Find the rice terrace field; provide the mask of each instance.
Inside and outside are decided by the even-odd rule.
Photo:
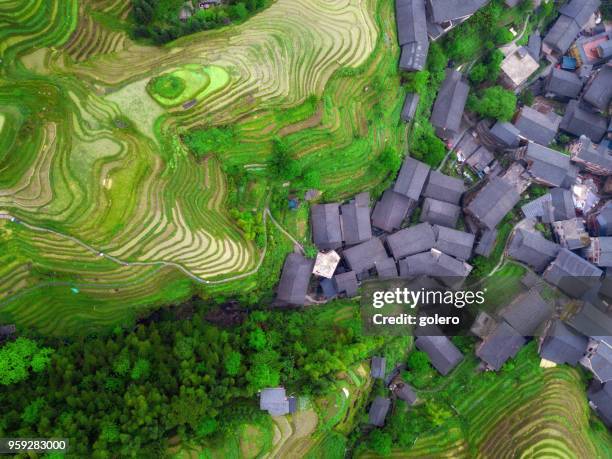
[[[258,198],[248,202],[249,210],[265,220],[265,171],[274,138],[287,142],[292,156],[317,169],[323,191],[332,197],[379,184],[383,178],[370,164],[386,145],[402,147],[404,127],[397,127],[401,103],[388,84],[398,85],[392,4],[374,0],[279,0],[243,24],[191,35],[159,48],[133,42],[120,26],[129,13],[129,0],[4,1],[0,6],[0,127],[0,313],[5,319],[56,334],[82,332],[133,317],[141,307],[183,300],[196,292],[233,294],[253,288],[259,265],[278,270],[281,264],[268,262],[272,251],[248,238],[228,212],[228,166],[258,174]],[[234,128],[229,147],[192,152],[184,140],[193,132],[206,138],[232,123]],[[267,221],[268,238],[283,238]],[[277,241],[274,252],[288,250],[287,241]],[[386,83],[385,73],[396,77]],[[282,225],[285,216],[276,214]]]

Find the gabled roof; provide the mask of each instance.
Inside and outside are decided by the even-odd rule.
[[[429,276],[438,278],[445,284],[449,286],[453,286],[461,284],[464,278],[468,276],[472,269],[470,265],[435,249],[409,256],[400,260],[399,263],[401,277]]]
[[[348,246],[366,241],[372,237],[370,218],[370,210],[368,204],[360,206],[357,200],[354,200],[341,206],[341,214],[340,218],[342,234],[342,238]],[[369,196],[366,201],[369,202]]]
[[[333,279],[336,289],[338,293],[345,293],[348,298],[353,297],[357,294],[358,286],[357,279],[356,275],[354,271],[350,271],[344,273],[336,274]]]
[[[519,136],[520,132],[518,128],[512,124],[508,122],[504,122],[498,121],[490,130],[491,134],[504,145],[510,148],[514,148],[518,147],[519,143]]]
[[[406,122],[410,122],[414,117],[420,99],[418,93],[407,93],[404,102],[401,114],[401,119]]]
[[[588,397],[590,401],[596,408],[597,412],[603,421],[608,427],[612,428],[612,383],[607,383],[603,385],[597,385],[597,389],[590,389],[588,392]]]
[[[416,201],[406,197],[389,189],[383,193],[381,198],[375,206],[372,215],[372,225],[385,231],[391,232],[399,228],[404,220],[415,207]]]
[[[600,115],[584,110],[579,104],[578,100],[571,100],[567,105],[565,114],[560,125],[560,129],[576,136],[585,135],[595,142],[599,142],[607,131],[607,120]]]
[[[442,84],[433,107],[430,122],[436,129],[437,135],[442,138],[449,138],[456,134],[459,130],[461,121],[470,88],[463,78],[463,74],[453,69],[447,69],[445,79]]]
[[[606,111],[612,99],[612,66],[608,65],[603,67],[592,79],[588,84],[583,97],[583,100],[602,111]],[[608,43],[612,44],[612,40],[609,40]]]
[[[407,155],[403,163],[392,191],[394,191],[416,201],[420,198],[421,192],[429,174],[430,166],[427,165]]]
[[[433,228],[436,238],[435,248],[462,261],[469,259],[471,255],[475,237],[474,234],[469,233],[441,226],[435,225]]]
[[[609,201],[599,212],[595,220],[597,234],[600,236],[612,236],[612,201]]]
[[[483,227],[493,230],[504,217],[520,200],[520,195],[514,186],[507,181],[499,177],[492,177],[468,205],[466,209]]]
[[[582,135],[576,143],[571,149],[571,156],[572,160],[582,165],[591,172],[597,175],[608,175],[612,174],[612,155],[603,149],[597,149],[588,137]]]
[[[390,399],[379,396],[377,396],[370,407],[368,424],[374,425],[380,427],[384,426],[385,419],[389,410],[391,403]]]
[[[579,77],[575,73],[560,69],[561,68],[553,68],[547,80],[545,87],[545,91],[553,94],[559,97],[570,99],[575,98],[579,95],[583,85],[583,83]]]
[[[506,322],[502,321],[497,326],[492,333],[485,338],[476,349],[476,355],[495,371],[499,370],[507,360],[514,357],[525,343],[526,339]]]
[[[401,47],[400,69],[410,71],[417,71],[423,69],[426,62],[429,46],[429,41],[427,33],[426,15],[425,8],[425,0],[396,0],[396,19],[398,31],[398,40]]]
[[[375,356],[371,358],[371,369],[370,373],[373,378],[384,379],[386,371],[386,359],[383,357],[379,357]]]
[[[389,258],[382,260],[376,262],[376,268],[379,279],[387,279],[394,278],[398,276],[398,272],[396,263],[394,258],[390,257]]]
[[[528,106],[523,106],[515,120],[514,125],[519,131],[522,137],[533,141],[542,145],[548,145],[553,141],[558,131],[562,118],[552,111],[547,114],[542,113]]]
[[[525,229],[519,228],[512,235],[508,247],[507,252],[509,256],[530,266],[536,271],[541,272],[549,265],[556,256],[560,249],[559,245],[545,239],[542,234],[535,230],[530,231]]]
[[[571,327],[585,336],[592,337],[612,336],[612,318],[607,314],[603,312],[596,307],[589,303],[585,303],[582,307],[579,312],[569,319],[567,322]]]
[[[375,237],[368,241],[344,250],[343,255],[349,267],[358,275],[375,267],[376,262],[389,258],[381,240]]]
[[[525,216],[527,218],[535,220],[539,219],[545,223],[549,223],[553,221],[552,197],[550,193],[547,193],[533,200],[528,202],[521,207],[521,210]]]
[[[450,227],[455,227],[460,214],[461,208],[454,204],[430,198],[426,198],[423,203],[422,210],[420,217],[420,221]]]
[[[498,230],[485,230],[482,234],[474,251],[478,255],[489,257],[495,247]]]
[[[393,391],[396,397],[406,402],[410,405],[414,405],[417,401],[417,397],[416,393],[412,387],[408,384],[402,381],[394,385]]]
[[[423,192],[423,196],[455,204],[459,203],[462,195],[465,191],[466,187],[462,179],[457,178],[445,175],[436,170],[432,170],[429,175],[429,177]]]
[[[470,16],[483,7],[490,1],[488,0],[429,0],[429,5],[433,22],[438,23],[442,23],[448,21],[455,20]]]
[[[595,237],[591,239],[591,245],[585,249],[584,248],[583,254],[588,259],[600,267],[612,267],[612,237]]]
[[[481,145],[474,153],[467,158],[466,163],[471,167],[477,172],[483,172],[486,168],[495,158],[492,152],[485,147]]]
[[[282,272],[277,289],[277,294],[276,301],[281,304],[294,305],[304,305],[314,263],[314,261],[306,258],[300,254],[294,253],[290,253],[287,257],[284,263]]]
[[[434,368],[443,375],[447,375],[451,371],[463,360],[463,355],[456,346],[452,343],[448,337],[444,336],[418,336],[415,341],[415,346],[420,350],[426,353],[429,357],[431,363]]]
[[[507,323],[523,336],[527,337],[534,336],[536,331],[546,320],[550,319],[554,311],[553,306],[545,301],[536,290],[531,290],[514,299],[511,303],[503,308],[500,312],[500,316],[504,318]]]
[[[565,54],[575,40],[582,28],[571,18],[563,15],[561,15],[543,39],[543,43],[549,46],[553,50],[560,55]]]
[[[532,177],[537,181],[542,182],[550,186],[563,187],[570,187],[574,182],[578,172],[576,167],[571,162],[569,156],[552,149],[530,141],[521,154],[528,165],[527,170]]]
[[[541,53],[542,42],[542,38],[539,30],[535,30],[529,37],[527,48],[528,52],[532,55],[532,57],[538,61],[540,57]]]
[[[387,244],[392,255],[397,260],[410,255],[426,251],[434,247],[436,239],[432,226],[428,223],[421,223],[401,230],[387,237]]]
[[[547,360],[560,364],[565,364],[576,365],[583,356],[587,347],[588,339],[582,335],[576,333],[566,326],[562,321],[557,319],[551,325],[546,334],[541,344],[540,353],[541,357]]]
[[[594,351],[586,355],[585,360],[588,366],[598,380],[605,383],[612,382],[612,347],[604,341],[598,342]]]
[[[546,281],[556,286],[567,294],[574,297],[579,298],[590,289],[600,284],[603,272],[598,268],[584,259],[565,248],[561,248],[556,258],[545,271],[543,276]]]
[[[282,416],[296,411],[295,397],[287,397],[285,389],[282,386],[277,388],[269,388],[263,389],[260,393],[260,409],[268,411],[273,416]]]
[[[560,8],[559,13],[573,19],[581,30],[586,26],[590,18],[597,10],[601,4],[601,0],[573,0]]]
[[[330,203],[328,204],[316,204],[311,207],[311,215],[313,242],[320,250],[335,249],[342,246],[342,236],[340,224],[339,203]]]
[[[553,188],[550,192],[551,197],[552,215],[553,221],[560,221],[575,218],[576,212],[571,190],[563,188]]]

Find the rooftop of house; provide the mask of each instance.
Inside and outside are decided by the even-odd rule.
[[[596,12],[600,5],[600,0],[573,0],[561,8],[559,17],[544,39],[544,42],[555,51],[560,54],[565,54],[581,30],[585,28],[592,15]]]
[[[550,319],[554,311],[553,306],[544,300],[536,290],[533,289],[520,295],[509,304],[502,309],[499,314],[507,323],[523,336],[527,337],[534,336],[536,331],[543,325],[546,320]]]
[[[407,93],[404,102],[401,114],[401,119],[406,122],[410,122],[414,117],[420,98],[417,93]]]
[[[396,383],[392,385],[392,390],[396,397],[404,401],[410,405],[414,405],[418,398],[413,388],[408,384],[402,381]]]
[[[612,174],[612,155],[602,149],[595,148],[595,146],[587,136],[582,135],[575,144],[570,147],[571,157],[572,160],[582,165],[586,166],[586,168],[599,175]]]
[[[392,255],[397,260],[413,254],[426,251],[434,247],[436,241],[436,237],[432,226],[428,223],[421,223],[416,225],[403,229],[387,237],[387,244]]]
[[[514,231],[508,245],[507,252],[509,256],[530,266],[537,272],[542,272],[552,261],[556,256],[560,249],[558,245],[544,238],[542,234],[534,229],[519,228]]]
[[[312,273],[318,276],[328,278],[332,277],[340,260],[340,257],[337,252],[332,250],[327,252],[319,252],[316,257]]]
[[[539,66],[538,60],[531,55],[526,47],[519,47],[516,51],[505,57],[501,64],[501,70],[513,87],[517,87],[524,83],[532,74],[538,70]]]
[[[395,192],[403,195],[415,201],[419,199],[421,192],[428,177],[430,169],[431,167],[407,155],[404,160],[393,188]]]
[[[587,366],[598,380],[603,383],[612,382],[612,345],[611,345],[604,341],[593,341],[589,343],[586,356],[582,359],[586,366]]]
[[[602,207],[595,218],[596,234],[600,236],[612,236],[612,200]]]
[[[572,219],[557,221],[552,224],[555,234],[560,245],[570,250],[576,250],[587,246],[590,242],[589,234],[586,230],[584,220],[581,218],[570,218]]]
[[[587,347],[588,339],[584,336],[575,332],[568,327],[560,320],[556,319],[551,324],[547,331],[545,336],[542,341],[540,349],[540,356],[544,359],[559,364],[565,364],[576,365],[581,358],[583,357]]]
[[[496,371],[500,369],[507,360],[514,357],[526,342],[525,338],[505,321],[501,321],[489,335],[480,343],[476,349],[476,355],[482,360],[491,368]]]
[[[385,421],[386,417],[391,405],[390,399],[381,396],[377,396],[372,403],[369,412],[369,416],[368,420],[369,424],[380,427],[384,426]]]
[[[498,177],[491,177],[484,187],[480,190],[466,208],[466,211],[476,219],[483,226],[488,229],[494,229],[497,225],[504,217],[520,200],[520,195],[513,184],[502,178]]]
[[[552,221],[557,221],[570,219],[576,217],[576,210],[571,191],[567,189],[558,187],[550,190],[551,199]]]
[[[341,206],[341,213],[340,218],[342,238],[347,245],[357,244],[366,241],[372,237],[369,202],[369,194],[365,193],[361,198],[352,200],[348,203]]]
[[[588,394],[589,401],[596,407],[597,412],[603,421],[608,427],[612,428],[612,383],[607,383],[603,385],[596,384],[596,388],[589,389]]]
[[[338,203],[330,203],[328,204],[316,204],[311,206],[311,212],[312,234],[314,244],[321,250],[336,249],[342,246],[342,235],[340,223],[340,209]]]
[[[477,172],[482,172],[493,162],[495,158],[493,154],[489,149],[484,146],[479,146],[466,160],[466,162],[471,168]]]
[[[583,83],[576,73],[560,69],[555,67],[551,71],[549,76],[546,81],[545,90],[547,93],[551,93],[555,96],[567,99],[572,99],[578,97],[582,89]]]
[[[372,239],[347,249],[343,251],[343,256],[350,268],[358,275],[362,274],[375,267],[377,261],[387,260],[388,256],[383,244],[379,238],[373,237]]]
[[[541,53],[542,41],[542,37],[539,31],[540,30],[536,30],[529,36],[527,48],[532,57],[538,61],[540,57]]]
[[[579,311],[567,321],[568,325],[585,336],[592,337],[612,336],[612,318],[607,314],[599,309],[595,306],[589,303],[584,303]]]
[[[285,260],[277,290],[276,302],[282,305],[304,305],[306,300],[306,296],[314,263],[314,261],[306,258],[303,255],[295,253],[290,253]]]
[[[592,237],[590,244],[582,252],[583,256],[584,256],[595,264],[600,267],[612,267],[612,237]]]
[[[587,24],[592,15],[597,11],[601,4],[601,0],[572,0],[561,7],[559,13],[573,19],[582,30]]]
[[[519,145],[519,138],[520,132],[518,128],[512,124],[508,122],[503,122],[499,121],[490,129],[490,133],[499,141],[506,146],[510,148],[517,148]]]
[[[435,249],[452,256],[463,261],[470,259],[475,238],[474,234],[469,233],[454,229],[437,225],[434,225],[433,230],[436,235]]]
[[[371,366],[370,373],[373,378],[380,379],[384,379],[386,371],[386,358],[382,357],[375,356],[371,358]]]
[[[477,255],[480,255],[486,257],[490,256],[493,251],[495,247],[498,231],[496,230],[487,230],[483,231],[475,248],[474,251]]]
[[[450,227],[455,227],[461,212],[461,208],[454,204],[430,198],[425,198],[420,216],[420,221]]]
[[[567,104],[565,114],[559,127],[565,131],[576,136],[585,135],[595,142],[600,142],[607,130],[608,123],[607,119],[598,114],[585,110],[580,104],[578,100],[574,99]]]
[[[515,120],[514,125],[519,131],[521,136],[527,139],[542,145],[549,145],[554,139],[558,131],[562,118],[551,110],[546,114],[527,106],[523,106],[519,112]]]
[[[336,274],[333,278],[336,289],[338,293],[345,293],[347,297],[351,298],[357,295],[358,288],[358,284],[356,275],[354,271],[350,271],[344,273]]]
[[[466,188],[463,180],[458,178],[452,177],[435,170],[432,170],[429,175],[428,179],[423,192],[423,196],[454,204],[458,204]]]
[[[449,21],[455,20],[470,16],[483,7],[490,1],[488,0],[464,0],[460,1],[452,0],[428,0],[433,22],[438,23],[443,23]]]
[[[429,357],[431,363],[434,368],[443,375],[447,375],[451,371],[463,360],[463,355],[456,346],[452,343],[448,337],[444,336],[418,336],[415,341],[415,346],[420,350],[426,353]]]
[[[295,397],[287,397],[285,389],[282,386],[277,388],[269,388],[263,389],[260,393],[260,409],[267,411],[273,416],[280,416],[292,413],[296,411],[297,405]]]
[[[577,169],[571,162],[569,156],[555,150],[533,142],[529,142],[527,146],[519,150],[517,157],[526,161],[528,174],[535,180],[549,186],[562,187],[567,188],[573,184],[578,173]]]
[[[375,266],[379,279],[389,279],[398,277],[398,272],[396,262],[394,258],[390,257],[389,258],[382,260],[377,261]]]
[[[398,31],[398,40],[401,47],[400,69],[410,71],[418,71],[424,68],[427,57],[429,46],[429,39],[427,33],[427,29],[425,5],[425,0],[398,0],[396,3],[396,19]]]
[[[452,69],[447,69],[445,78],[440,88],[433,107],[430,122],[436,129],[437,135],[442,138],[447,139],[458,133],[469,91],[469,86],[464,79],[462,73]]]
[[[402,223],[416,206],[416,201],[409,198],[388,188],[383,194],[381,198],[376,204],[371,217],[373,226],[388,232],[392,232],[400,227]]]
[[[556,258],[544,272],[544,279],[548,282],[556,286],[567,294],[576,298],[580,298],[584,293],[600,284],[603,272],[598,268],[583,258],[565,248],[561,248],[558,253]]]
[[[461,284],[464,278],[468,276],[472,269],[468,263],[458,260],[436,249],[432,249],[428,251],[415,254],[399,260],[400,276],[404,277],[429,276],[440,280],[441,282],[450,287],[455,287]]]

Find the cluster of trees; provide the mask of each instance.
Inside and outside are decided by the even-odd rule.
[[[483,117],[490,117],[502,121],[510,121],[516,109],[517,98],[514,92],[507,90],[500,86],[493,86],[487,88],[480,92],[479,96],[471,95],[468,99],[467,107],[471,110],[477,113]]]
[[[257,246],[261,248],[265,245],[265,240],[266,236],[262,213],[260,212],[255,212],[247,210],[243,211],[234,208],[230,210],[230,214],[235,220],[244,233],[247,240],[251,240],[256,242]]]
[[[318,169],[311,167],[304,168],[300,161],[292,156],[289,146],[285,140],[277,137],[272,142],[272,153],[270,161],[270,171],[272,180],[289,181],[295,181],[297,186],[303,188],[319,188],[321,183],[321,177]]]
[[[194,6],[190,11],[190,16],[182,21],[179,16],[181,9],[191,2],[187,2],[180,0],[173,1],[153,0],[132,0],[133,8],[134,33],[135,37],[150,39],[157,44],[162,44],[173,40],[179,37],[200,31],[214,29],[235,22],[243,21],[251,15],[268,6],[272,0],[225,0],[221,5],[214,5],[206,9],[199,9],[197,0],[192,2]]]
[[[240,408],[257,410],[256,394],[261,388],[285,384],[290,392],[317,394],[326,389],[338,371],[365,357],[380,343],[379,339],[362,337],[357,313],[350,323],[323,322],[323,308],[306,311],[284,312],[253,311],[243,324],[233,329],[220,329],[204,321],[204,311],[196,313],[191,319],[177,320],[175,311],[165,310],[159,313],[158,321],[139,325],[131,331],[116,329],[112,335],[78,339],[70,343],[54,342],[55,352],[38,347],[34,341],[23,338],[4,346],[0,355],[3,388],[0,398],[3,414],[0,420],[0,437],[69,437],[72,453],[79,457],[158,457],[166,447],[166,437],[176,434],[192,438],[221,434],[232,426],[228,422]],[[33,372],[28,379],[22,368],[32,367]]]

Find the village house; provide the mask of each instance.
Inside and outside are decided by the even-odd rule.
[[[566,101],[578,97],[583,87],[583,82],[575,73],[557,68],[553,68],[546,80],[546,83],[544,87],[546,97],[551,97]]]
[[[562,118],[554,112],[550,111],[546,114],[527,106],[523,106],[515,118],[514,125],[519,131],[522,138],[532,141],[545,146],[549,145],[556,137]]]
[[[593,17],[600,5],[600,0],[573,0],[560,8],[560,16],[544,38],[543,41],[543,52],[548,55],[556,56],[560,56],[566,53],[578,35],[593,19]]]
[[[538,60],[532,56],[526,47],[521,46],[505,57],[501,64],[501,81],[504,86],[510,89],[515,89],[520,86],[528,80],[530,76],[538,70],[539,66]]]
[[[586,351],[585,356],[579,361],[585,368],[589,369],[598,381],[602,383],[612,382],[612,345],[604,340],[598,339],[590,339]],[[606,337],[609,342],[612,338],[612,337]]]
[[[349,271],[347,272],[341,273],[334,275],[333,280],[335,289],[339,294],[343,294],[350,298],[356,296],[358,291],[358,281],[356,275],[354,271]]]
[[[580,298],[588,291],[592,289],[597,289],[601,284],[602,271],[591,263],[567,249],[561,247],[555,259],[544,272],[543,276],[546,281],[555,286],[571,297]]]
[[[378,277],[380,280],[398,278],[398,271],[396,261],[391,257],[376,262],[375,267]]]
[[[599,210],[592,220],[593,231],[599,236],[612,236],[612,202],[609,202]]]
[[[431,198],[425,198],[420,216],[420,221],[450,227],[455,227],[459,218],[461,210],[460,206],[443,201],[436,200]]]
[[[425,0],[397,0],[395,4],[396,8],[396,18],[398,33],[398,39],[401,50],[399,69],[407,71],[419,71],[424,69],[427,58],[429,46],[429,41],[427,33],[426,15],[425,8]]]
[[[427,165],[409,156],[406,156],[401,167],[394,185],[393,191],[413,200],[418,201],[430,171],[430,166]]]
[[[379,357],[375,356],[371,358],[371,365],[370,374],[372,378],[377,379],[384,379],[386,371],[386,359],[383,357]]]
[[[465,213],[469,215],[483,228],[492,230],[499,224],[504,217],[520,201],[520,195],[516,188],[513,184],[501,177],[491,177],[483,188],[477,192],[477,193],[464,209]]]
[[[587,394],[590,404],[608,427],[612,428],[612,383],[608,383],[604,384],[594,383],[590,388]]]
[[[528,145],[517,150],[516,159],[524,161],[527,165],[526,169],[534,181],[548,186],[569,188],[574,182],[578,172],[577,168],[570,162],[570,157],[562,153],[531,141]]]
[[[475,354],[486,364],[487,368],[496,371],[500,369],[507,360],[514,357],[526,342],[525,338],[517,331],[505,321],[501,321],[490,334],[485,337],[481,343],[477,346]]]
[[[297,399],[293,396],[287,396],[286,393],[285,388],[281,387],[276,388],[269,388],[263,389],[260,393],[260,409],[264,411],[268,411],[271,416],[281,416],[293,413],[297,411]]]
[[[392,232],[400,228],[403,222],[410,214],[416,206],[416,201],[396,192],[391,189],[387,189],[383,194],[381,198],[376,204],[371,217],[373,226],[387,232]]]
[[[612,267],[612,237],[594,237],[590,239],[590,244],[582,250],[582,255],[588,260],[600,267]]]
[[[418,336],[415,341],[416,348],[426,353],[428,356],[432,365],[440,374],[445,375],[449,373],[463,360],[464,356],[448,337],[441,335],[439,336]]]
[[[589,138],[582,134],[579,139],[571,144],[568,149],[570,152],[572,161],[580,165],[584,169],[596,175],[600,175],[607,176],[612,174],[612,156],[608,152],[596,148]]]
[[[314,263],[314,261],[306,258],[302,255],[297,253],[290,253],[285,260],[277,289],[276,304],[283,306],[300,306],[305,304],[306,298]]]
[[[497,237],[498,232],[495,228],[494,230],[484,230],[481,234],[477,244],[474,250],[475,254],[485,257],[489,257],[495,248]]]
[[[372,237],[371,222],[370,223],[369,193],[359,193],[354,199],[345,204],[340,207],[340,220],[342,239],[346,245],[352,245],[367,241]]]
[[[436,40],[453,28],[465,21],[481,8],[487,4],[490,0],[464,0],[460,1],[448,0],[427,0],[427,32],[432,40]]]
[[[434,170],[433,169],[430,173],[422,195],[427,198],[431,198],[436,200],[443,201],[453,204],[459,204],[462,196],[465,191],[465,185],[462,179],[448,176]]]
[[[608,123],[607,119],[600,115],[587,110],[583,108],[578,100],[574,99],[567,104],[566,110],[560,125],[560,129],[578,137],[585,135],[595,142],[600,142],[607,131]]]
[[[445,227],[444,226],[434,225],[433,228],[436,238],[434,248],[448,255],[450,255],[462,261],[468,260],[471,256],[475,238],[474,234],[468,233],[454,229]]]
[[[366,274],[370,270],[375,268],[377,262],[386,260],[388,255],[380,239],[376,237],[374,237],[365,242],[344,250],[343,255],[344,259],[351,270],[355,272],[358,278],[360,278]]]
[[[520,134],[520,130],[516,126],[509,122],[505,122],[497,121],[492,127],[489,132],[504,148],[518,148],[520,140],[519,138]]]
[[[418,400],[416,393],[413,388],[398,377],[390,384],[389,388],[396,397],[401,400],[405,401],[408,405],[412,406],[416,404]]]
[[[589,234],[586,230],[584,220],[581,218],[574,218],[566,220],[558,221],[552,223],[553,230],[558,241],[561,246],[570,250],[576,250],[588,246],[590,242]]]
[[[406,228],[388,236],[386,242],[391,253],[395,260],[399,260],[404,257],[429,250],[434,247],[437,239],[432,226],[428,223],[421,223],[416,225]]]
[[[404,102],[401,114],[401,118],[404,122],[408,123],[412,121],[415,115],[418,104],[420,99],[418,94],[414,93],[407,93]]]
[[[612,58],[612,31],[605,31],[589,36],[582,36],[578,38],[570,48],[570,55],[577,60],[577,64],[581,66],[589,65],[592,66],[601,64]]]
[[[542,272],[555,258],[560,249],[558,245],[544,238],[542,234],[534,229],[518,228],[511,234],[507,250],[507,255],[517,260],[530,266],[537,272]]]
[[[601,69],[591,78],[586,87],[583,98],[584,101],[601,112],[606,112],[612,100],[612,65],[607,65]]]
[[[385,420],[391,405],[390,399],[385,397],[377,396],[372,403],[369,412],[368,419],[368,423],[375,426],[380,427],[384,427]]]
[[[554,311],[553,306],[543,299],[536,289],[532,289],[518,296],[509,304],[502,308],[499,314],[506,322],[520,334],[525,337],[534,336],[543,324],[552,317]]]
[[[311,206],[311,222],[313,242],[319,250],[323,250],[336,249],[342,247],[342,235],[340,223],[340,209],[338,203],[330,203],[328,204],[318,204]]]
[[[455,137],[459,132],[463,114],[469,91],[469,86],[463,78],[463,74],[453,69],[447,69],[445,79],[441,86],[432,110],[431,119],[431,123],[435,128],[437,136],[444,140],[448,141]]]
[[[318,252],[315,261],[312,273],[317,276],[329,279],[333,277],[335,271],[340,261],[340,257],[337,252],[332,250],[327,252]]]
[[[588,339],[582,335],[573,331],[560,320],[556,318],[549,326],[543,338],[540,343],[540,354],[541,358],[548,362],[556,364],[567,364],[575,366],[585,354],[588,342]]]
[[[428,276],[439,280],[446,285],[450,287],[459,287],[463,282],[464,278],[468,276],[472,269],[469,264],[456,259],[436,249],[431,249],[428,251],[415,254],[399,260],[399,273],[402,278],[408,278],[420,276]]]

